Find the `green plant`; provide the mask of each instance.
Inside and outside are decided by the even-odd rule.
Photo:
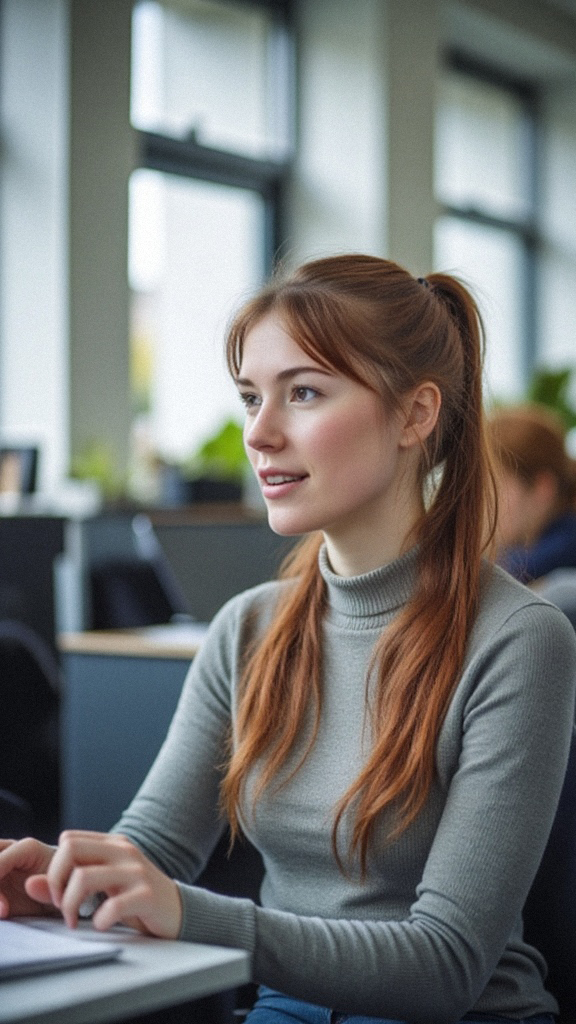
[[[107,445],[98,441],[93,441],[88,443],[73,457],[70,472],[70,477],[81,480],[91,480],[98,484],[105,498],[117,498],[123,491],[123,482],[116,470],[113,453]]]
[[[553,370],[542,367],[535,371],[528,390],[528,400],[552,409],[561,417],[568,431],[576,426],[576,409],[569,395],[572,380],[573,368],[569,367]]]
[[[215,479],[242,482],[248,466],[248,462],[243,443],[242,427],[233,420],[227,420],[215,435],[205,441],[185,464],[183,468],[185,476],[189,479],[204,477]]]

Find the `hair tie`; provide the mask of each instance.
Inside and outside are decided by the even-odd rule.
[[[419,284],[423,285],[425,287],[429,289],[430,285],[427,279],[423,277],[419,277],[417,280]]]

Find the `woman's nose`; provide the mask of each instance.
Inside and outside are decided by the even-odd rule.
[[[245,431],[245,442],[247,446],[257,451],[268,449],[277,449],[283,445],[283,434],[278,414],[269,407],[261,406],[254,418],[248,422]]]

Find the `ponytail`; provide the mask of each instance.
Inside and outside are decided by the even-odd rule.
[[[466,645],[478,607],[481,552],[488,547],[495,530],[495,500],[493,478],[486,442],[482,404],[482,330],[479,314],[467,291],[457,281],[443,274],[429,275],[430,300],[443,303],[457,329],[463,353],[463,386],[450,414],[445,418],[436,454],[441,459],[440,480],[433,500],[421,522],[417,537],[418,549],[417,585],[409,603],[381,637],[372,660],[376,697],[372,711],[374,744],[370,758],[355,781],[342,798],[336,814],[336,831],[348,806],[354,801],[355,815],[352,836],[352,852],[358,851],[363,872],[366,868],[368,847],[377,815],[389,807],[397,819],[388,838],[396,838],[413,821],[423,807],[433,782],[437,737],[462,668]],[[339,859],[335,831],[334,849]]]
[[[275,282],[242,311],[232,326],[228,341],[228,361],[233,374],[238,375],[246,333],[257,320],[274,310],[305,352],[379,392],[387,406],[396,406],[409,389],[428,380],[437,383],[443,397],[437,428],[425,443],[421,467],[422,489],[433,480],[433,490],[416,530],[417,580],[411,599],[381,635],[373,654],[366,689],[373,748],[366,763],[335,809],[332,847],[342,870],[345,857],[358,857],[362,873],[366,872],[369,846],[378,817],[385,809],[393,817],[388,839],[395,838],[408,827],[424,806],[434,778],[436,741],[461,671],[468,639],[478,606],[482,554],[494,530],[493,482],[482,414],[482,326],[475,303],[464,287],[448,275],[433,274],[419,282],[390,261],[355,255],[315,261],[302,267],[286,281]],[[222,787],[222,803],[236,835],[248,772],[259,762],[254,801],[271,784],[281,785],[279,772],[303,727],[308,728],[306,749],[292,775],[297,772],[315,741],[322,708],[322,622],[326,597],[317,557],[322,537],[312,536],[300,544],[281,572],[287,583],[271,624],[247,659],[241,678],[235,740]],[[351,846],[341,850],[338,839],[344,816],[352,814]]]

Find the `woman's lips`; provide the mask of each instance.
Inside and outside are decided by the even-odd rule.
[[[276,498],[284,496],[294,490],[306,478],[306,474],[297,474],[274,471],[260,471],[259,474],[263,496],[267,498]]]

